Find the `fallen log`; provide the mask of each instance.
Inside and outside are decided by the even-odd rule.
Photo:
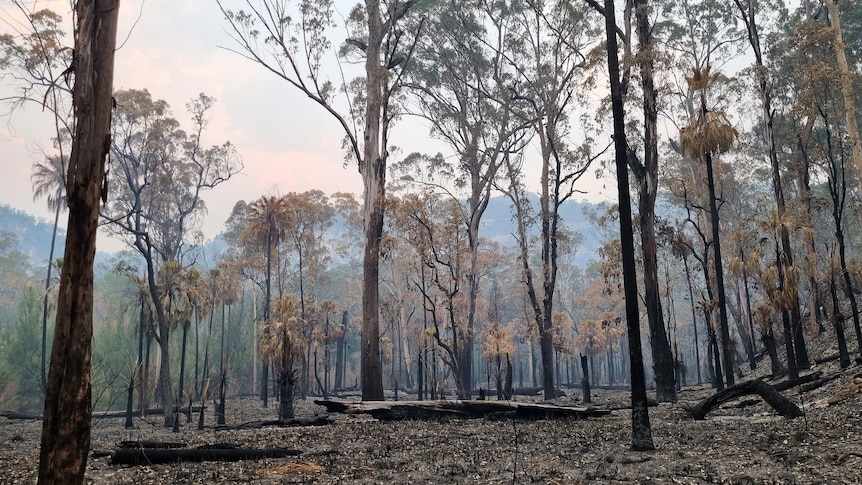
[[[839,360],[840,356],[841,355],[837,353],[822,358],[816,359],[815,362],[817,365],[821,365],[830,362],[834,361]]]
[[[808,392],[816,389],[832,381],[842,377],[842,373],[838,372],[828,376],[820,378],[804,385],[800,388],[802,392]]]
[[[92,415],[93,418],[125,418],[129,412],[125,410],[117,411],[94,412]],[[155,415],[164,415],[164,408],[148,408],[143,411],[143,414],[140,409],[133,411],[132,415],[137,417],[142,415],[146,416]],[[178,409],[178,414],[188,414],[188,406],[183,407]],[[192,406],[192,413],[198,413],[202,410],[202,406]]]
[[[118,446],[123,449],[137,448],[154,449],[162,448],[163,449],[167,449],[186,448],[188,444],[176,442],[167,442],[142,440],[143,441],[121,441]]]
[[[328,411],[349,414],[369,414],[379,420],[422,419],[449,417],[478,418],[504,414],[521,419],[537,419],[571,417],[580,419],[609,415],[611,410],[588,407],[571,407],[548,404],[514,402],[508,401],[480,401],[448,400],[426,401],[354,401],[314,400],[315,404],[325,406]]]
[[[787,390],[800,385],[815,381],[821,378],[822,374],[822,371],[817,371],[809,374],[802,375],[795,379],[791,380],[784,381],[777,383],[772,386],[776,390],[780,392]]]
[[[220,445],[217,447],[207,447],[194,449],[136,448],[122,448],[117,450],[111,455],[110,464],[115,465],[129,465],[158,464],[184,462],[222,461],[230,461],[253,460],[267,458],[280,458],[302,454],[297,450],[279,448],[263,449],[237,448]]]
[[[222,431],[242,429],[258,429],[266,427],[286,427],[309,426],[321,426],[331,424],[333,421],[327,416],[322,416],[302,417],[283,420],[267,420],[253,421],[235,425],[216,425],[213,429],[217,431]]]
[[[0,417],[6,418],[12,420],[42,420],[42,415],[29,414],[16,412],[12,411],[0,411]]]
[[[697,420],[703,420],[709,412],[722,404],[746,395],[757,394],[782,416],[789,418],[803,417],[803,411],[794,403],[782,395],[772,386],[762,380],[754,380],[741,383],[727,388],[722,391],[702,400],[690,410],[691,416]]]

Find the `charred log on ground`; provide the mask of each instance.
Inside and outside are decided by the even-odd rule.
[[[803,417],[803,411],[794,403],[782,395],[772,386],[761,380],[753,380],[731,386],[701,401],[690,410],[691,416],[697,420],[705,419],[706,415],[711,411],[722,404],[750,394],[757,394],[782,416],[789,418]]]

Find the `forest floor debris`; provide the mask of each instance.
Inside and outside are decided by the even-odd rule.
[[[135,429],[123,429],[123,418],[93,420],[92,453],[86,475],[88,482],[101,484],[246,483],[272,484],[281,483],[489,483],[678,483],[689,484],[712,483],[862,483],[862,393],[845,391],[855,388],[859,367],[851,367],[843,376],[805,394],[796,387],[783,393],[807,412],[803,418],[790,420],[779,417],[764,401],[741,407],[730,401],[711,412],[706,420],[694,421],[686,409],[714,392],[706,385],[682,389],[678,402],[649,408],[656,451],[630,452],[630,411],[621,408],[608,415],[586,419],[554,419],[540,420],[447,418],[422,420],[378,421],[367,415],[332,414],[329,426],[272,427],[257,429],[214,429],[214,416],[207,415],[207,428],[199,431],[193,422],[176,434],[162,426],[162,418],[135,418]],[[152,464],[129,466],[110,465],[110,453],[126,441],[183,442],[190,448],[222,443],[251,448],[287,448],[301,451],[300,456],[231,462]],[[0,483],[35,483],[41,421],[0,420]],[[266,409],[254,398],[228,400],[228,422],[237,423],[274,418],[276,406]],[[611,407],[629,400],[626,392],[593,390],[594,405]],[[321,416],[326,410],[308,400],[297,403],[297,416]],[[577,406],[578,389],[554,403]]]

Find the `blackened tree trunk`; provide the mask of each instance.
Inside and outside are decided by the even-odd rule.
[[[836,338],[839,350],[839,361],[841,369],[849,367],[850,359],[844,331],[844,318],[841,312],[838,301],[836,280],[833,261],[830,267],[830,292],[832,304],[832,313],[833,327],[836,334]]]
[[[816,329],[818,333],[824,330],[822,308],[826,304],[822,303],[818,282],[818,271],[817,263],[818,257],[816,251],[814,231],[804,231],[803,236],[805,251],[805,269],[808,280],[809,308],[813,308],[813,318],[812,327]],[[797,147],[799,155],[799,159],[796,164],[796,176],[797,192],[801,208],[801,219],[800,224],[805,227],[813,227],[812,206],[812,196],[810,184],[811,175],[810,170],[811,162],[808,156],[807,151],[800,132],[797,128]],[[809,122],[812,126],[815,119],[812,115]]]
[[[224,305],[222,309],[221,340],[219,384],[219,399],[216,411],[217,424],[222,425],[226,424],[225,419],[225,411],[226,389],[227,382],[228,364],[225,357],[225,318]],[[231,305],[227,306],[228,321],[230,318],[230,313]]]
[[[346,338],[348,323],[348,313],[345,309],[342,314],[341,327],[341,333],[338,339],[336,350],[336,364],[334,381],[334,389],[340,389],[344,387],[344,366]]]
[[[185,374],[188,333],[190,323],[183,324],[181,350],[181,358],[179,380],[176,402],[178,407],[183,404],[184,384],[184,378]],[[175,409],[173,419],[172,428],[173,432],[179,432],[179,411]],[[187,416],[189,421],[191,420],[191,403],[189,403],[188,412]]]
[[[747,270],[743,267],[742,273],[745,296],[746,314],[748,322],[749,339],[750,345],[749,362],[750,370],[756,370],[756,345],[752,309],[749,283],[747,274]],[[744,255],[740,252],[741,261],[745,261]]]
[[[149,392],[150,360],[151,349],[152,343],[152,339],[149,335],[149,331],[146,339],[145,356],[143,362],[143,376],[139,401],[139,405],[142,417],[149,404]],[[151,316],[148,316],[147,324],[149,329],[152,324]]]
[[[715,186],[712,157],[711,152],[705,152],[704,159],[706,165],[710,212],[712,219],[711,223],[713,242],[713,262],[715,270],[715,280],[717,296],[719,317],[718,327],[721,339],[721,360],[725,379],[728,386],[734,385],[732,343],[730,339],[729,326],[727,314],[726,295],[724,284],[723,266],[720,239],[720,221]],[[705,115],[706,110],[705,105],[701,105]]]
[[[506,355],[506,369],[504,386],[503,391],[503,398],[506,400],[510,400],[514,394],[513,383],[513,367],[510,359],[508,353]]]
[[[676,401],[674,370],[674,360],[664,323],[660,295],[657,259],[657,244],[655,232],[655,205],[658,188],[658,175],[657,92],[654,85],[654,61],[652,29],[649,23],[648,0],[634,0],[639,52],[637,57],[640,71],[643,94],[644,132],[644,155],[642,164],[636,161],[635,157],[628,157],[638,186],[638,194],[639,224],[642,246],[644,281],[644,300],[650,335],[650,346],[653,360],[657,401]]]
[[[784,372],[785,370],[782,365],[778,355],[775,340],[771,328],[771,323],[769,332],[761,337],[763,343],[771,362],[771,370],[773,375],[777,375]]]
[[[588,357],[582,354],[580,357],[580,361],[582,372],[582,378],[581,382],[583,402],[587,404],[591,403],[591,395],[590,376],[588,362]]]
[[[696,311],[696,307],[693,295],[693,287],[691,278],[691,274],[688,262],[689,251],[686,251],[683,256],[684,267],[686,276],[692,319],[692,325],[694,332],[694,339],[695,361],[697,377],[697,384],[702,384],[700,347],[700,341],[698,337]]]
[[[49,293],[51,282],[57,230],[61,208],[61,202],[57,201],[53,226],[52,236],[49,253],[48,264],[45,287],[45,292],[43,296],[42,327],[42,339],[40,368],[41,380],[43,388],[47,388],[47,373],[46,366],[47,344],[47,323],[49,311]]]
[[[127,416],[124,425],[125,428],[133,428],[133,423],[132,417],[133,411],[134,388],[141,378],[143,367],[143,342],[145,333],[144,326],[146,317],[145,306],[145,301],[143,296],[140,297],[138,347],[138,356],[137,361],[132,369],[129,383],[127,401]],[[142,393],[139,400],[141,408],[141,412],[143,412],[143,395]]]
[[[754,380],[745,382],[732,386],[701,401],[691,409],[690,413],[695,420],[703,420],[708,412],[722,404],[750,394],[758,394],[774,409],[781,415],[790,419],[803,416],[804,412],[792,401],[783,396],[772,386],[762,380]]]
[[[75,130],[66,183],[69,211],[66,245],[59,292],[57,316],[45,400],[38,478],[39,484],[83,483],[90,445],[91,415],[91,368],[93,317],[93,271],[100,199],[105,199],[105,162],[110,144],[110,127],[114,62],[119,4],[119,0],[79,0],[75,5],[77,20],[74,55],[74,82],[73,95]]]
[[[296,379],[293,370],[280,378],[279,381],[280,389],[279,419],[284,420],[294,418],[294,396],[296,384]]]
[[[639,323],[639,315],[637,285],[637,276],[635,261],[627,162],[627,152],[628,148],[625,132],[625,120],[622,91],[620,83],[620,73],[614,4],[614,0],[604,0],[607,41],[608,65],[612,102],[614,133],[613,137],[616,154],[616,167],[619,196],[620,238],[622,254],[624,289],[630,358],[632,413],[632,440],[631,449],[636,450],[651,450],[655,448],[652,439],[648,408]]]
[[[847,191],[846,174],[843,158],[830,156],[826,158],[829,160],[829,172],[828,185],[832,203],[832,210],[835,228],[834,233],[834,240],[837,245],[839,268],[843,277],[844,289],[849,300],[851,314],[858,333],[860,323],[858,307],[854,291],[854,287],[846,259],[846,245],[843,224],[843,217]],[[844,337],[842,316],[839,321],[835,319],[840,312],[834,311],[833,316],[836,332],[836,336],[839,340],[839,346]],[[834,270],[831,278],[831,286],[835,285]],[[857,340],[862,344],[862,339],[857,332]],[[842,357],[842,368],[846,366]],[[833,287],[832,291],[837,292]]]
[[[276,236],[276,229],[269,223],[266,245],[266,254],[267,252],[265,295],[263,318],[266,323],[270,320],[271,301],[272,297],[271,292],[272,258],[272,254],[273,246],[278,246],[277,239],[274,245],[273,240]],[[262,362],[261,381],[261,399],[264,408],[268,407],[269,383],[269,364],[265,358]]]

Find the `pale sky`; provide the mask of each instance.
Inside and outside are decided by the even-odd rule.
[[[328,194],[338,191],[362,193],[361,178],[354,165],[344,166],[339,125],[316,105],[264,69],[220,47],[233,46],[225,31],[221,13],[214,0],[122,0],[118,44],[128,37],[116,55],[115,89],[148,89],[154,99],[163,99],[169,103],[175,116],[187,129],[191,126],[184,105],[201,91],[217,99],[204,140],[205,145],[219,144],[229,140],[236,146],[245,166],[243,172],[204,196],[209,212],[203,229],[210,238],[220,231],[235,202],[241,199],[249,202],[265,194],[319,189]],[[30,177],[32,163],[41,158],[41,147],[50,147],[51,117],[37,106],[29,106],[27,110],[0,124],[0,162],[3,168],[0,180],[0,202],[45,218],[52,218],[43,201],[33,202]],[[37,6],[65,13],[69,8],[68,0],[39,0]],[[120,246],[100,238],[99,248],[112,249]],[[13,7],[2,1],[4,9],[3,16]]]
[[[205,146],[229,141],[234,144],[244,163],[243,172],[204,196],[209,211],[203,228],[207,239],[216,236],[237,200],[251,201],[265,194],[318,189],[328,194],[341,190],[362,195],[361,177],[354,162],[345,167],[341,143],[343,132],[333,118],[287,83],[261,67],[221,47],[235,47],[225,30],[226,26],[215,0],[122,0],[118,44],[123,44],[116,54],[115,89],[148,89],[154,99],[165,99],[184,128],[191,127],[185,108],[187,102],[202,92],[217,99],[204,140]],[[27,110],[0,124],[0,202],[47,219],[52,218],[43,201],[33,202],[30,177],[32,163],[42,157],[40,147],[50,147],[51,116],[30,105]],[[428,128],[409,122],[396,127],[391,141],[407,152],[428,151]],[[65,14],[69,9],[69,0],[28,0],[26,5],[52,9]],[[99,250],[113,251],[123,247],[100,234]],[[6,16],[11,8],[8,1],[0,0],[0,15]],[[243,8],[241,0],[225,0],[225,4]],[[353,2],[340,0],[343,14]],[[0,32],[8,31],[8,25],[0,22]]]

